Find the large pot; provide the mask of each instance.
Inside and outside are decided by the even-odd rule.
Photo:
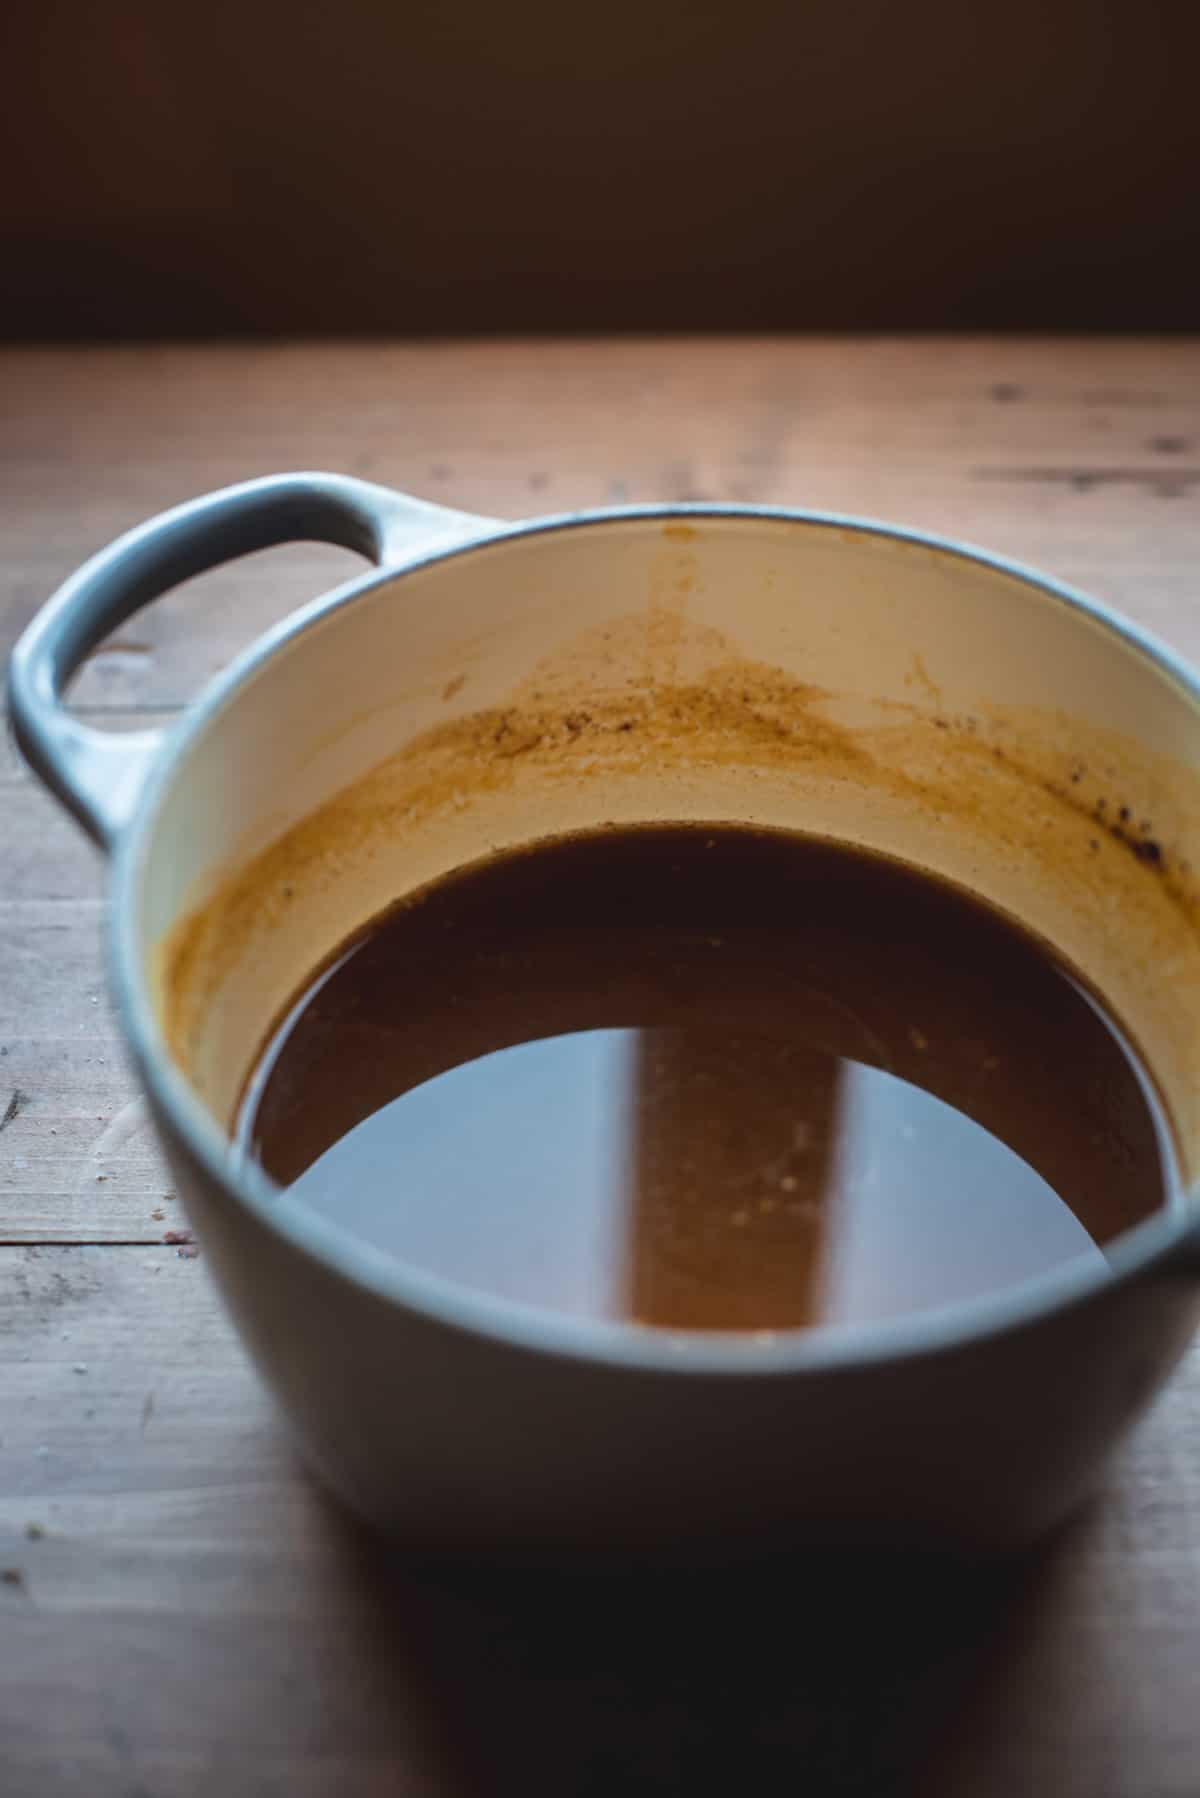
[[[509,525],[443,510],[348,478],[298,474],[249,483],[184,506],[127,535],[70,579],[28,628],[11,659],[10,702],[19,742],[33,767],[112,857],[111,951],[116,1004],[189,1216],[236,1323],[313,1466],[364,1517],[413,1541],[540,1546],[867,1533],[984,1547],[1017,1546],[1048,1529],[1077,1503],[1187,1344],[1200,1304],[1200,1226],[1184,1195],[1200,1143],[1200,929],[1191,862],[1200,863],[1200,713],[1195,675],[1127,624],[1044,578],[943,541],[844,518],[736,507],[631,508]],[[402,891],[495,846],[604,821],[681,818],[800,826],[891,852],[980,892],[1051,939],[1106,997],[1144,1052],[1172,1117],[1181,1176],[1178,1202],[1108,1246],[1108,1266],[1074,1264],[999,1295],[883,1324],[750,1336],[638,1330],[507,1305],[399,1263],[288,1200],[229,1150],[230,1113],[264,1031],[315,962]],[[240,554],[299,537],[360,549],[377,566],[298,613],[241,656],[169,732],[106,736],[64,710],[62,690],[81,658],[120,621],[175,583]]]

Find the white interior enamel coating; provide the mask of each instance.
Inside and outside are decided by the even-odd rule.
[[[1110,1270],[1084,1260],[993,1296],[879,1324],[777,1333],[652,1332],[519,1307],[387,1258],[322,1216],[288,1205],[255,1169],[234,1165],[221,1123],[270,1015],[326,950],[404,886],[501,842],[613,817],[752,818],[837,832],[945,871],[1039,925],[1108,993],[1151,1057],[1194,1163],[1199,972],[1190,874],[1199,832],[1200,715],[1195,679],[1163,650],[1048,582],[938,543],[848,521],[704,508],[543,521],[510,530],[343,588],[258,644],[208,690],[162,748],[131,824],[116,840],[112,914],[116,986],[123,1022],[205,1261],[311,1463],[353,1508],[380,1528],[441,1547],[796,1541],[796,1531],[1016,1549],[1051,1528],[1092,1488],[1102,1462],[1183,1352],[1200,1314],[1200,1230],[1182,1205],[1107,1245]],[[210,952],[174,1062],[163,1037],[165,948],[198,935]],[[1138,860],[1090,812],[1103,796],[1130,808],[1132,831],[1166,858]],[[479,711],[509,701],[518,728],[478,728]],[[554,728],[579,707],[612,729]],[[1029,1080],[1039,1079],[1036,1018],[1031,1020]],[[496,739],[519,752],[497,771]],[[675,711],[702,727],[674,731]]]
[[[435,804],[377,804],[369,830],[330,841],[289,887],[286,905],[264,885],[260,925],[219,983],[206,989],[185,1070],[218,1120],[228,1123],[242,1081],[270,1022],[323,955],[402,891],[496,846],[613,819],[731,818],[802,827],[893,852],[984,893],[1052,939],[1110,1000],[1146,1051],[1170,1102],[1190,1165],[1197,1136],[1199,955],[1194,929],[1157,875],[1102,832],[1094,870],[1081,852],[1098,827],[1030,781],[1025,819],[954,801],[996,773],[962,757],[980,738],[1017,747],[1022,765],[1069,790],[1072,759],[1083,761],[1111,807],[1148,819],[1173,866],[1200,845],[1196,768],[1200,739],[1192,694],[1136,642],[1004,568],[898,535],[766,516],[689,516],[683,526],[654,515],[522,531],[381,580],[285,637],[206,719],[161,801],[145,849],[138,928],[144,967],[179,917],[260,850],[422,733],[508,702],[523,689],[565,713],[601,691],[702,685],[735,654],[823,691],[816,713],[852,727],[876,759],[915,779],[910,791],[824,761],[773,767],[751,743],[718,764],[694,743],[683,756],[563,762],[524,766],[499,790],[472,786],[472,769]]]

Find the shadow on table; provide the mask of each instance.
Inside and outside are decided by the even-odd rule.
[[[349,1574],[363,1595],[367,1647],[376,1671],[382,1655],[394,1669],[398,1712],[420,1707],[435,1754],[439,1794],[634,1795],[712,1790],[763,1798],[776,1794],[940,1795],[944,1753],[951,1758],[959,1722],[1038,1584],[1043,1561],[983,1567],[879,1552],[778,1555],[743,1564],[644,1571],[516,1569],[398,1559],[352,1524],[343,1536]]]

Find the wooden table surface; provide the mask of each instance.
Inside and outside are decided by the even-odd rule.
[[[926,1567],[788,1562],[747,1571],[610,1577],[409,1565],[372,1544],[309,1485],[218,1306],[202,1259],[170,1239],[186,1228],[123,1059],[101,960],[104,869],[5,747],[0,772],[0,1792],[7,1798],[289,1798],[583,1792],[903,1793],[929,1798],[1195,1798],[1200,1791],[1200,1351],[1191,1357],[1114,1468],[1104,1499],[1031,1564],[968,1575]],[[710,341],[9,351],[0,353],[0,648],[81,558],[138,519],[203,490],[276,469],[327,466],[503,516],[624,500],[719,498],[827,507],[944,531],[1032,562],[1095,592],[1200,659],[1200,342]],[[92,656],[76,690],[81,709],[117,729],[167,716],[264,625],[353,566],[343,552],[308,546],[267,552],[167,597]]]

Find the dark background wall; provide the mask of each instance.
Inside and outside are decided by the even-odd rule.
[[[3,162],[0,178],[0,331],[14,336],[722,327],[1199,328],[1197,63],[1191,6],[1102,0],[827,0],[514,0],[243,0],[0,0]]]

